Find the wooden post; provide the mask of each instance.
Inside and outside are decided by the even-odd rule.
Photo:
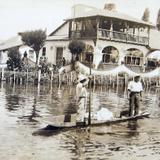
[[[26,80],[28,84],[28,68],[26,74]]]
[[[53,80],[53,70],[51,70],[51,84]]]
[[[111,87],[111,75],[109,75],[109,84]]]
[[[89,83],[89,108],[88,121],[88,125],[91,125],[91,78],[90,78]],[[90,68],[90,77],[91,77],[91,55],[90,58],[90,66],[89,64]]]
[[[15,85],[15,79],[16,81],[15,77],[16,79],[15,75],[16,73],[15,72],[15,68],[14,70],[13,81]]]
[[[94,76],[94,83],[93,81],[95,87],[95,74]]]
[[[72,71],[71,70],[70,79],[70,84],[72,84],[72,77],[73,79],[72,75]]]
[[[118,73],[116,77],[117,77],[117,88],[119,85],[119,78]]]
[[[4,68],[2,68],[2,76],[1,81],[4,81]]]
[[[40,83],[41,77],[41,69],[38,69],[38,83]]]

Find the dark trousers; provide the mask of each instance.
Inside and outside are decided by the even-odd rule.
[[[138,114],[139,114],[140,100],[140,93],[135,92],[137,93],[131,92],[130,94],[129,109],[129,116],[134,116]]]

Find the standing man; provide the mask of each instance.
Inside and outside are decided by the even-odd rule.
[[[76,94],[78,105],[77,118],[77,122],[85,122],[84,119],[85,119],[85,115],[87,106],[87,92],[86,88],[85,88],[88,83],[87,78],[83,76],[80,76],[79,79],[79,81],[76,87]]]
[[[134,116],[139,114],[140,102],[142,97],[142,93],[143,89],[142,84],[140,81],[140,75],[136,75],[138,76],[135,76],[133,81],[130,81],[128,85],[129,97],[129,116]]]

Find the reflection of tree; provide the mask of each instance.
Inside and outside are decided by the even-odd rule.
[[[19,95],[7,95],[6,98],[7,104],[6,102],[6,107],[9,111],[13,111],[18,109],[20,105],[19,104],[20,99]]]
[[[87,131],[86,129],[77,129],[74,134],[74,135],[69,134],[67,135],[66,135],[68,139],[66,142],[65,140],[66,146],[68,146],[69,143],[74,146],[74,147],[69,148],[67,147],[67,149],[70,149],[72,153],[74,153],[78,160],[79,159],[85,159],[86,149],[87,151],[87,145],[85,144],[89,144],[91,143],[90,140],[90,135]],[[69,142],[67,141],[69,140]]]
[[[73,96],[70,96],[68,100],[68,104],[66,109],[64,110],[64,114],[71,114],[76,113],[77,109],[76,103],[74,98],[73,100]]]
[[[37,121],[33,118],[37,117],[40,117],[38,113],[37,114],[38,110],[36,109],[37,101],[37,94],[34,98],[34,102],[33,100],[34,103],[32,107],[31,113],[28,117],[30,122],[31,121]]]

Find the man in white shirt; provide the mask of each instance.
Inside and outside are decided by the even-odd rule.
[[[128,85],[129,97],[129,116],[134,116],[139,114],[139,110],[140,102],[142,96],[143,86],[142,88],[142,83],[140,81],[140,75],[138,75],[134,77],[134,81],[130,81]]]
[[[78,106],[77,117],[77,122],[84,122],[86,110],[87,104],[87,92],[86,88],[85,88],[88,83],[88,82],[87,78],[81,75],[79,78],[79,81],[76,87],[76,94]]]

